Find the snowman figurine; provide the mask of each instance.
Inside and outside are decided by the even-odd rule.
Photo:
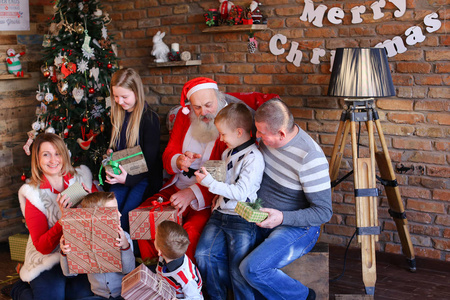
[[[25,52],[23,52],[16,54],[15,50],[11,48],[7,50],[7,58],[6,58],[8,73],[13,74],[18,77],[22,77],[24,76],[24,72],[23,72],[21,63],[19,59],[19,57],[25,54]]]

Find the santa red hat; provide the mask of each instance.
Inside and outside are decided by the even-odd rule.
[[[197,91],[205,89],[214,89],[218,90],[218,87],[217,82],[209,78],[203,77],[199,77],[191,80],[185,83],[182,90],[181,99],[180,103],[183,108],[182,111],[186,116],[189,112],[189,108],[186,105],[186,100],[190,101],[189,100],[190,96]]]

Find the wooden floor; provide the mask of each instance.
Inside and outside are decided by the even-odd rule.
[[[417,258],[417,271],[414,273],[409,272],[408,266],[404,257],[400,255],[396,255],[381,253],[377,253],[377,279],[374,299],[381,300],[424,299],[450,299],[450,262],[446,262]],[[330,299],[343,300],[372,299],[373,298],[365,296],[365,292],[361,274],[360,249],[350,249],[346,261],[346,270],[343,277],[339,280],[335,282],[330,282]],[[9,247],[7,243],[0,243],[0,288],[9,283],[7,277],[16,275],[14,269],[17,263],[10,260]],[[330,279],[337,277],[342,271],[344,258],[345,248],[330,246]],[[10,298],[0,295],[1,300]]]

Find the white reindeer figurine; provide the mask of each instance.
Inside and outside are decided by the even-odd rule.
[[[170,52],[169,48],[162,40],[165,35],[165,32],[162,32],[162,34],[159,30],[153,37],[153,48],[151,54],[156,57],[155,62],[158,63],[167,62],[168,60],[168,53]]]

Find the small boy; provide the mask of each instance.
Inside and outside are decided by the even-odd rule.
[[[202,278],[197,268],[188,257],[185,253],[190,243],[188,235],[185,229],[180,225],[171,221],[166,220],[157,225],[154,244],[159,256],[159,261],[157,267],[157,272],[176,290],[176,299],[202,300],[203,296],[201,291],[202,287]]]
[[[213,212],[202,233],[196,249],[195,257],[199,268],[205,279],[206,291],[212,299],[227,299],[227,288],[232,288],[235,298],[249,300],[254,299],[254,291],[241,274],[239,268],[240,262],[255,247],[257,229],[255,224],[248,222],[237,214],[234,210],[238,202],[255,202],[262,178],[264,169],[264,159],[251,136],[253,121],[251,113],[243,103],[234,103],[227,106],[220,111],[214,121],[220,136],[220,140],[226,143],[228,147],[222,154],[222,160],[225,160],[227,168],[226,175],[226,182],[217,182],[202,166],[201,171],[194,172],[198,183],[209,188],[210,192],[219,195],[218,200],[212,204]]]
[[[135,258],[133,253],[132,242],[129,234],[123,231],[119,224],[117,243],[116,246],[121,248],[122,272],[116,272],[93,274],[87,274],[90,283],[92,292],[97,296],[88,299],[100,299],[121,300],[121,285],[123,276],[135,269]],[[94,192],[84,197],[80,205],[82,208],[107,207],[117,208],[117,201],[113,192]],[[70,245],[66,244],[65,240],[63,235],[60,242],[61,252],[60,265],[65,276],[75,276],[78,274],[70,274],[66,254],[71,251]]]

